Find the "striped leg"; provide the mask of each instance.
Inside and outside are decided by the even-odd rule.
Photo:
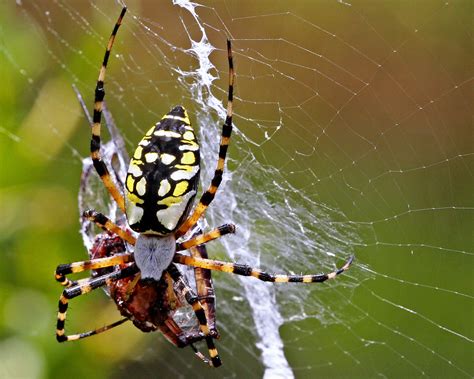
[[[118,131],[118,129],[112,115],[108,109],[104,99],[102,112],[104,116],[106,126],[117,149],[120,154],[128,161],[129,159],[128,153],[125,147],[125,143],[122,137]],[[89,112],[82,96],[77,87],[73,84],[72,86],[80,105],[87,120],[89,125],[93,125],[93,120]]]
[[[125,241],[133,245],[136,243],[136,239],[128,230],[124,230],[116,224],[112,222],[109,218],[101,213],[97,212],[94,210],[88,210],[84,212],[82,216],[93,222],[102,229],[116,234]]]
[[[181,243],[176,243],[176,250],[178,251],[185,250],[189,249],[198,245],[204,244],[208,242],[221,237],[227,234],[235,233],[235,225],[231,224],[225,224],[214,229],[207,233],[203,234],[195,235],[190,239]]]
[[[110,267],[121,264],[129,263],[134,261],[132,254],[119,254],[108,257],[100,258],[67,264],[63,264],[59,265],[56,269],[55,275],[55,279],[62,285],[67,287],[71,287],[77,283],[70,280],[65,275],[82,272],[88,270],[96,270],[102,268]]]
[[[62,332],[58,329],[57,328],[56,334],[58,342],[74,341],[102,333],[122,324],[130,319],[124,318],[108,325],[96,329],[81,333],[65,336],[67,335],[62,335],[61,337],[58,333]]]
[[[206,269],[231,273],[243,276],[251,276],[263,281],[283,283],[289,282],[300,283],[306,283],[323,282],[329,279],[333,279],[338,275],[349,269],[354,257],[352,255],[342,267],[328,274],[310,275],[277,275],[264,272],[262,270],[253,268],[245,264],[231,263],[214,260],[192,257],[176,253],[173,259],[173,262],[195,267],[200,267]]]
[[[198,298],[191,287],[187,284],[179,271],[175,265],[171,264],[167,270],[184,296],[187,302],[191,305],[199,323],[199,327],[202,333],[204,334],[211,360],[212,361],[208,363],[214,367],[219,367],[222,363],[214,344],[213,337],[215,337],[209,328],[204,310]],[[198,353],[196,349],[192,347],[196,354]]]
[[[217,190],[221,182],[224,168],[227,151],[232,130],[233,100],[233,90],[235,74],[234,73],[233,61],[231,45],[231,41],[227,39],[227,44],[229,68],[229,83],[227,109],[227,114],[225,122],[223,125],[222,130],[217,167],[210,185],[207,191],[202,195],[200,200],[190,217],[181,225],[176,234],[177,238],[183,235],[193,227],[202,216],[214,198]]]
[[[101,133],[101,120],[103,105],[103,100],[105,95],[104,84],[106,69],[111,50],[114,43],[115,37],[126,11],[126,7],[124,7],[115,25],[108,42],[102,65],[100,70],[95,92],[95,100],[93,116],[91,145],[90,148],[92,161],[97,172],[107,189],[122,211],[125,212],[125,204],[123,196],[113,181],[111,176],[107,168],[100,155]]]
[[[56,333],[57,342],[62,342],[76,340],[80,339],[103,332],[121,324],[128,319],[123,319],[101,328],[83,333],[75,334],[69,336],[65,334],[65,323],[69,300],[81,295],[86,294],[97,288],[110,284],[114,281],[136,274],[139,271],[135,264],[124,269],[96,278],[92,278],[85,281],[80,284],[65,289],[59,299]]]
[[[211,270],[205,269],[198,267],[194,267],[194,274],[196,285],[196,289],[199,301],[201,302],[205,312],[208,325],[210,330],[216,333],[216,338],[219,338],[219,334],[216,325],[216,315],[215,296],[211,274]],[[208,259],[207,249],[203,244],[190,249],[191,255],[194,257]]]

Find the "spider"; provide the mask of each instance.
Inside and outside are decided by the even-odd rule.
[[[138,145],[130,162],[124,185],[123,194],[116,185],[101,155],[101,122],[105,92],[104,83],[107,64],[116,35],[126,11],[124,6],[110,36],[96,86],[90,151],[93,165],[104,185],[122,213],[126,215],[128,227],[113,222],[105,215],[94,210],[85,211],[82,216],[105,231],[96,236],[90,252],[90,260],[58,265],[55,275],[56,280],[66,287],[60,297],[56,331],[56,337],[59,342],[76,340],[104,332],[130,319],[142,331],[160,330],[168,340],[178,347],[191,346],[196,355],[211,366],[217,367],[222,364],[214,342],[219,336],[215,326],[214,292],[210,275],[210,269],[245,276],[252,276],[262,281],[311,283],[322,282],[335,277],[348,269],[353,259],[352,255],[342,267],[329,274],[309,275],[274,275],[244,264],[231,263],[208,259],[204,244],[221,236],[235,232],[235,226],[229,223],[205,233],[196,232],[196,225],[212,201],[221,182],[232,128],[234,73],[231,41],[227,40],[229,75],[227,114],[222,129],[217,166],[209,187],[202,195],[198,203],[191,212],[199,181],[200,162],[199,147],[186,110],[180,106],[176,106],[148,131]],[[78,334],[67,335],[64,329],[69,300],[105,286],[125,318],[101,328]],[[191,306],[199,325],[199,332],[184,332],[180,324],[173,319],[174,311],[182,306],[185,301]],[[188,283],[176,264],[193,267],[195,271],[196,292]],[[92,277],[73,281],[65,275],[92,270]],[[202,340],[206,342],[209,355],[209,360],[194,347],[193,343]],[[191,250],[191,255],[180,254],[184,250]]]

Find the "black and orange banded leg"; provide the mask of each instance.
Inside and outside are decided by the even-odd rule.
[[[129,231],[124,229],[120,227],[116,224],[111,221],[108,217],[101,213],[94,210],[88,210],[83,212],[83,217],[95,223],[99,227],[104,230],[114,233],[120,237],[123,240],[133,245],[136,243],[136,239]]]
[[[126,7],[124,7],[115,25],[108,42],[102,65],[100,70],[95,92],[95,97],[92,128],[92,135],[90,149],[93,164],[97,172],[105,186],[122,211],[125,212],[125,203],[124,198],[114,182],[106,166],[101,157],[100,151],[101,139],[101,119],[103,107],[103,102],[105,95],[104,84],[106,69],[111,50],[115,40],[116,35],[126,11]]]
[[[133,254],[124,253],[126,254],[119,254],[108,257],[92,259],[68,264],[63,264],[59,265],[56,269],[55,275],[55,279],[63,286],[69,287],[77,283],[67,278],[66,275],[82,272],[88,270],[95,270],[122,264],[134,262]]]
[[[225,122],[222,127],[222,131],[219,152],[218,161],[214,176],[208,189],[201,197],[199,202],[188,219],[181,225],[176,234],[177,238],[187,233],[197,222],[203,215],[207,208],[213,200],[221,182],[224,169],[226,156],[232,131],[233,101],[234,80],[235,76],[233,62],[232,50],[231,45],[231,41],[227,39],[227,45],[229,69],[229,83],[227,109],[227,113]]]
[[[322,282],[334,278],[345,271],[347,271],[352,263],[354,257],[352,255],[342,267],[328,274],[304,275],[271,274],[244,264],[232,263],[195,257],[192,257],[176,253],[173,259],[173,262],[195,267],[200,267],[206,269],[220,271],[243,276],[251,276],[263,281],[282,283],[309,283]]]
[[[227,234],[235,233],[235,225],[231,224],[225,224],[208,232],[203,234],[195,235],[190,239],[186,241],[176,244],[176,250],[178,251],[190,249],[195,246],[204,244],[208,242],[219,238]]]
[[[217,350],[214,344],[213,338],[216,337],[211,331],[208,325],[205,312],[197,296],[192,288],[188,285],[175,265],[171,264],[167,269],[167,271],[171,276],[177,287],[184,296],[187,302],[191,305],[199,323],[199,327],[205,338],[211,360],[209,364],[214,367],[218,367],[222,364]],[[194,346],[191,346],[195,352],[202,360],[202,357]]]
[[[106,326],[90,331],[82,333],[70,335],[66,335],[65,328],[66,315],[69,301],[78,296],[86,294],[105,285],[108,285],[117,280],[134,275],[139,271],[135,264],[124,269],[95,278],[90,278],[84,281],[79,284],[65,289],[59,299],[57,320],[56,335],[58,342],[63,342],[81,339],[103,332],[121,324],[128,320],[125,318]]]
[[[206,317],[210,330],[216,332],[216,338],[219,338],[219,334],[217,330],[216,321],[216,302],[211,270],[205,269],[198,267],[194,267],[194,274],[196,285],[196,292],[206,314]],[[192,256],[206,259],[208,258],[207,250],[205,245],[199,245],[190,249],[191,254]]]

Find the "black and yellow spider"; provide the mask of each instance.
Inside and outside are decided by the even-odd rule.
[[[190,213],[199,182],[200,160],[199,146],[186,111],[182,106],[176,106],[148,131],[138,145],[130,162],[123,189],[124,195],[117,187],[101,157],[101,121],[103,106],[105,73],[112,46],[127,8],[123,8],[110,37],[95,90],[95,102],[92,125],[91,156],[93,164],[104,185],[122,212],[126,214],[128,225],[133,232],[114,223],[104,215],[93,210],[85,211],[83,216],[103,229],[104,233],[98,235],[90,252],[91,260],[60,265],[56,270],[56,280],[66,287],[60,298],[56,334],[58,342],[76,340],[106,331],[130,319],[142,331],[161,330],[167,339],[179,347],[190,345],[199,357],[214,367],[220,366],[221,362],[213,340],[219,336],[215,327],[214,295],[209,270],[217,270],[273,282],[298,282],[303,283],[322,282],[335,277],[349,268],[352,257],[339,269],[329,274],[311,275],[273,275],[243,264],[229,263],[208,259],[203,244],[235,231],[234,225],[226,224],[207,233],[195,233],[194,228],[212,201],[221,182],[232,128],[232,110],[234,75],[231,41],[227,41],[229,69],[229,81],[227,115],[222,130],[217,166],[209,188],[203,193],[196,207]],[[66,314],[69,300],[103,286],[107,287],[110,295],[125,318],[107,326],[81,334],[65,335]],[[199,333],[185,333],[172,316],[174,311],[182,305],[183,298],[193,309],[199,325]],[[196,291],[190,287],[175,263],[195,267]],[[92,269],[92,277],[75,281],[68,279],[66,275],[80,272]],[[203,339],[208,347],[210,360],[206,359],[192,344]],[[190,249],[192,255],[185,255],[177,252]],[[188,240],[182,237],[194,232]]]

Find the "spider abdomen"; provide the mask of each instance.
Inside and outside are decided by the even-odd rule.
[[[189,120],[186,110],[180,106],[176,106],[158,123],[148,131],[139,144],[130,163],[125,183],[126,203],[126,213],[130,227],[137,232],[164,235],[170,234],[178,228],[189,212],[196,194],[199,178],[200,165],[199,146]]]

